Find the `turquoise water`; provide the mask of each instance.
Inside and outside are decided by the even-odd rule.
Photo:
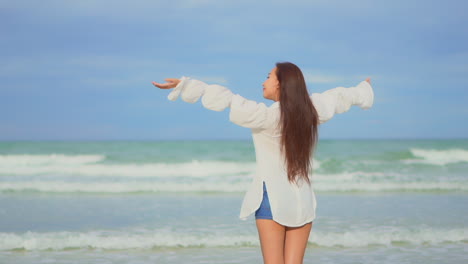
[[[129,141],[89,142],[0,142],[0,263],[262,263],[262,258],[253,216],[244,222],[238,218],[241,202],[255,169],[255,155],[252,141],[173,141],[133,142]],[[317,212],[305,257],[305,263],[465,263],[468,240],[468,140],[320,140],[313,162],[313,180],[317,198]]]

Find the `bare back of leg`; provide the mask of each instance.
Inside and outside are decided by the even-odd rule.
[[[286,227],[285,241],[284,250],[284,256],[285,264],[302,264],[306,249],[310,232],[312,228],[312,223],[308,223],[300,227]]]
[[[264,264],[284,264],[284,253],[285,237],[286,227],[275,222],[275,221],[267,219],[257,219],[256,223],[259,235]]]

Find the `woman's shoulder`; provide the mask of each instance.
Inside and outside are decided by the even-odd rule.
[[[273,104],[271,104],[269,108],[279,108],[279,101],[274,102]]]

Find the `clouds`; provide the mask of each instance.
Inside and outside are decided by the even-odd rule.
[[[302,70],[306,83],[312,84],[315,83],[330,83],[339,82],[343,80],[344,76],[342,75],[335,75],[323,73],[321,73],[319,69],[302,69]]]
[[[0,113],[30,112],[31,119],[45,118],[59,127],[64,117],[57,114],[57,106],[50,102],[22,101],[22,96],[40,91],[43,98],[59,98],[64,113],[91,113],[87,109],[90,98],[94,99],[93,111],[127,116],[132,104],[142,117],[151,118],[151,99],[158,108],[172,109],[164,119],[165,131],[171,131],[170,126],[183,126],[184,122],[209,116],[213,119],[210,127],[203,128],[192,137],[211,138],[213,130],[225,128],[227,117],[219,113],[206,113],[200,105],[172,104],[166,100],[165,94],[150,87],[151,81],[161,81],[169,77],[189,76],[210,83],[225,85],[248,98],[271,104],[261,95],[261,83],[276,61],[291,61],[300,67],[311,90],[321,91],[338,86],[351,86],[371,76],[376,92],[376,106],[366,117],[352,111],[345,117],[354,120],[384,120],[381,116],[406,115],[406,120],[419,119],[422,112],[429,116],[437,110],[428,106],[439,104],[440,117],[445,110],[458,113],[448,106],[463,105],[462,99],[467,97],[468,39],[467,20],[463,12],[467,4],[461,1],[438,2],[434,1],[308,1],[304,0],[284,1],[230,1],[194,0],[172,1],[167,0],[145,1],[47,1],[0,1],[0,27],[2,34],[0,41]],[[403,125],[396,119],[367,130],[370,137],[427,135],[427,131],[417,128],[394,132],[396,127]],[[135,131],[150,129],[143,121],[136,129],[135,123],[119,120],[119,126],[129,133],[125,138],[138,137]],[[323,134],[339,135],[338,131],[347,131],[338,123],[325,126]],[[457,129],[448,127],[443,133],[467,135],[468,127]],[[17,127],[12,119],[0,115],[0,121],[7,127]],[[34,110],[40,104],[48,115],[36,116]],[[92,119],[115,126],[102,114]],[[450,115],[449,119],[467,118],[466,113],[462,111],[457,115]],[[442,134],[435,121],[427,119],[427,123],[434,122],[434,135]],[[174,109],[195,115],[171,115]],[[5,138],[13,136],[10,128],[0,135]],[[37,123],[31,122],[30,127],[23,127],[34,133]],[[441,88],[446,92],[438,98],[431,98],[429,94],[441,94]],[[28,124],[28,114],[23,114],[21,124]],[[402,109],[421,109],[409,114]],[[145,107],[138,108],[139,102],[144,102]],[[74,107],[67,112],[67,106]]]

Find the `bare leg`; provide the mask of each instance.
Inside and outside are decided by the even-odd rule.
[[[285,244],[284,252],[285,264],[302,264],[310,232],[312,227],[312,223],[310,223],[299,227],[286,227]]]
[[[266,219],[257,219],[256,223],[259,235],[264,264],[284,264],[284,250],[285,234],[286,230],[285,226],[281,225],[276,222],[272,220]]]

